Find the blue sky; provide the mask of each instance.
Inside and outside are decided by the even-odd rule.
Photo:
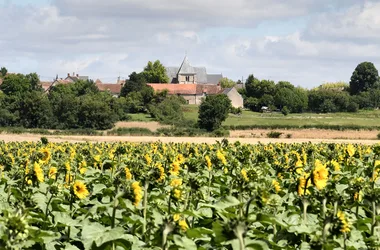
[[[311,88],[325,82],[348,81],[356,65],[364,61],[370,61],[380,67],[380,16],[380,1],[348,0],[269,0],[265,1],[255,0],[196,0],[192,1],[184,0],[80,0],[0,0],[0,22],[7,28],[0,38],[0,45],[4,52],[0,54],[0,66],[5,66],[12,72],[30,73],[37,72],[43,80],[50,80],[56,76],[62,77],[74,72],[107,82],[115,82],[118,76],[125,78],[133,71],[140,71],[148,61],[159,59],[165,66],[179,66],[186,52],[192,66],[206,66],[208,73],[220,73],[234,80],[246,78],[250,73],[261,79],[282,80],[289,81],[296,85]]]

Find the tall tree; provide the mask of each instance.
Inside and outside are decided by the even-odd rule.
[[[212,95],[207,96],[202,102],[199,108],[198,123],[200,128],[203,128],[209,131],[212,131],[219,128],[224,120],[228,117],[228,113],[231,106],[231,101],[226,95],[222,94]]]
[[[378,71],[372,62],[362,62],[356,67],[351,77],[350,84],[350,92],[352,95],[356,95],[363,91],[367,91],[373,88],[374,88],[378,81],[379,77]]]
[[[225,77],[221,79],[220,82],[222,88],[230,88],[235,86],[236,84],[237,83],[233,81],[233,80],[226,77]]]
[[[169,79],[166,73],[166,70],[159,60],[157,60],[154,62],[149,61],[147,65],[144,69],[142,73],[144,76],[144,77],[148,83],[168,83],[169,81]]]
[[[5,67],[1,67],[0,72],[0,76],[5,77],[8,71]]]
[[[269,80],[260,80],[256,78],[252,75],[251,75],[247,78],[245,86],[246,87],[247,97],[251,97],[260,98],[264,96],[265,94],[269,95],[273,95],[276,86],[274,82]]]

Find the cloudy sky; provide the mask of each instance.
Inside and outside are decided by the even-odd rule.
[[[311,88],[324,82],[337,81],[348,81],[356,65],[363,61],[371,61],[380,69],[380,0],[367,1],[359,0],[169,0],[0,0],[0,21],[2,29],[0,36],[0,66],[5,66],[12,72],[30,73],[37,72],[43,80],[50,80],[56,76],[65,77],[68,72],[76,72],[94,79],[99,78],[105,82],[115,82],[118,76],[126,77],[133,71],[141,71],[147,61],[159,59],[165,66],[179,66],[186,52],[192,66],[206,66],[208,73],[220,73],[235,80],[245,78],[251,73],[260,79],[285,80],[301,86]]]

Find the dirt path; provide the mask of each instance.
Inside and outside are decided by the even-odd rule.
[[[33,134],[0,134],[0,141],[10,142],[13,141],[39,141],[42,136],[47,137],[50,142],[116,142],[120,141],[139,142],[150,142],[159,141],[167,143],[171,142],[178,143],[186,142],[195,143],[215,143],[222,140],[224,138],[200,137],[160,137],[138,136],[49,136]],[[256,144],[257,143],[272,143],[276,142],[293,143],[311,142],[314,143],[324,142],[329,143],[351,143],[372,144],[379,143],[379,140],[357,140],[353,139],[349,140],[339,139],[315,139],[297,138],[299,139],[292,138],[288,139],[284,138],[277,139],[265,138],[231,138],[226,138],[232,143],[238,141],[242,143]]]

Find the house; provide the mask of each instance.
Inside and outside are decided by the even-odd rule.
[[[89,80],[89,77],[87,76],[80,76],[79,74],[75,74],[75,73],[74,71],[72,75],[69,74],[71,73],[68,73],[66,78],[64,80],[71,82],[75,82],[79,80]]]
[[[212,95],[220,93],[221,89],[220,86],[212,84],[147,84],[150,86],[157,92],[167,90],[169,95],[175,95],[182,96],[186,100],[188,104],[195,104],[199,105],[204,97],[208,95]]]
[[[230,87],[232,88],[227,88],[222,90],[221,93],[222,93],[228,96],[228,97],[231,101],[232,106],[236,108],[243,108],[244,104],[244,100],[240,93],[239,93],[235,87]]]
[[[121,89],[123,85],[123,83],[120,83],[118,80],[118,83],[102,83],[98,78],[95,82],[96,85],[100,91],[109,91],[114,97],[118,97],[121,91]]]
[[[166,73],[169,79],[169,83],[182,84],[210,84],[217,85],[224,76],[221,74],[207,74],[207,71],[205,67],[195,67],[191,66],[187,57],[185,56],[182,63],[179,67],[166,67]]]

